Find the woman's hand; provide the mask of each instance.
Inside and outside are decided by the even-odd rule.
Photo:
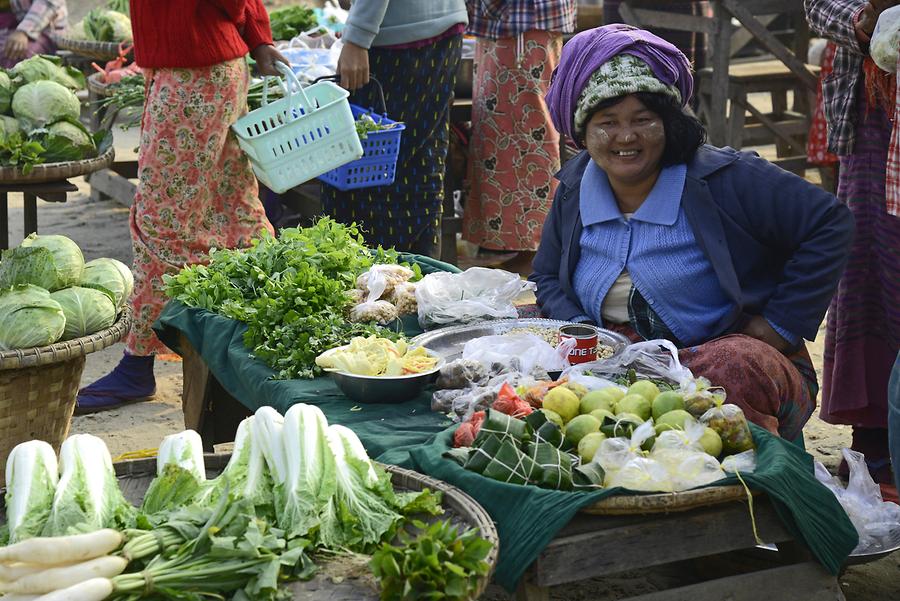
[[[369,81],[370,76],[368,50],[349,42],[345,42],[338,61],[337,71],[340,76],[340,85],[346,89],[352,91],[366,85]]]
[[[257,69],[261,75],[272,76],[278,76],[282,74],[276,68],[276,62],[281,62],[290,67],[290,62],[277,50],[271,45],[265,44],[259,46],[250,52],[251,56],[257,64]]]
[[[867,46],[876,25],[878,19],[882,12],[887,9],[900,4],[900,0],[870,0],[864,8],[855,26],[857,38],[862,43]]]
[[[27,53],[28,39],[27,35],[23,32],[19,31],[13,31],[8,37],[4,49],[4,54],[8,59],[17,61],[25,58]]]
[[[791,344],[775,331],[765,317],[759,316],[752,316],[744,328],[741,333],[764,342],[768,344],[783,354],[787,352],[791,349]]]

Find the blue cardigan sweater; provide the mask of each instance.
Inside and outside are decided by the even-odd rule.
[[[765,315],[773,322],[809,340],[814,340],[846,263],[854,229],[852,213],[832,195],[751,153],[705,145],[699,149],[689,165],[681,203],[699,246],[710,261],[726,295],[734,302],[734,308],[719,320],[710,339],[741,330],[751,315]],[[579,210],[580,182],[590,157],[585,150],[565,165],[556,176],[560,181],[529,279],[537,284],[537,301],[546,317],[568,320],[584,313],[571,281],[580,257],[580,240],[583,227]]]

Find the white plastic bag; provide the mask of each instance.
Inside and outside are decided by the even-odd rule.
[[[871,57],[878,67],[884,71],[892,73],[897,73],[897,62],[900,51],[900,6],[894,6],[883,11],[879,17],[871,37],[869,49]]]
[[[624,465],[621,469],[611,472],[607,472],[604,485],[609,488],[616,487],[622,487],[632,491],[651,492],[671,492],[675,489],[669,474],[665,467],[654,459],[643,457],[636,457]]]
[[[566,349],[559,350],[533,334],[507,334],[503,335],[486,336],[470,340],[464,346],[462,356],[464,360],[476,361],[495,372],[502,366],[509,366],[524,374],[530,374],[538,366],[547,371],[561,371],[569,366]]]
[[[634,368],[637,378],[662,379],[679,386],[682,391],[689,392],[696,390],[698,386],[692,372],[681,364],[678,355],[678,350],[672,342],[661,339],[630,344],[618,355],[601,361],[591,362],[575,365],[562,375],[579,374],[587,374],[607,378],[614,378]]]
[[[673,490],[682,491],[710,484],[724,478],[726,475],[717,459],[702,451],[688,448],[660,448],[655,447],[649,458],[656,461],[665,468],[670,478]]]
[[[815,473],[818,480],[833,492],[857,530],[859,537],[859,543],[853,553],[872,553],[884,549],[886,541],[895,537],[900,529],[900,506],[893,503],[884,502],[879,487],[873,480],[869,472],[862,454],[845,448],[841,451],[850,469],[850,478],[846,489],[841,482],[830,474],[824,466],[816,462]]]
[[[424,329],[450,324],[462,324],[489,319],[514,318],[518,315],[512,301],[525,291],[536,289],[534,283],[520,279],[520,275],[501,270],[473,267],[461,273],[455,274],[444,272],[428,274],[416,286],[416,296],[418,307],[419,323]]]
[[[705,426],[699,422],[694,420],[687,420],[683,430],[677,429],[667,430],[658,435],[655,441],[653,451],[668,449],[673,449],[683,451],[703,451],[703,447],[699,442],[705,432]]]
[[[722,462],[722,468],[727,472],[745,474],[755,472],[757,465],[756,449],[752,449],[735,455],[730,455],[724,458]]]
[[[651,419],[634,429],[630,438],[620,437],[606,439],[602,441],[592,461],[599,464],[608,474],[621,469],[632,459],[645,456],[641,446],[656,433]]]

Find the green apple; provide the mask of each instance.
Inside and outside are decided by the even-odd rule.
[[[552,389],[544,396],[542,407],[546,408],[557,413],[562,419],[566,423],[578,414],[580,402],[576,394],[572,391],[566,388],[560,386]]]
[[[600,421],[590,415],[580,415],[575,417],[566,424],[565,437],[570,444],[577,447],[580,441],[588,434],[598,432],[600,427]]]
[[[703,436],[699,439],[699,443],[707,454],[717,457],[720,455],[723,449],[723,444],[721,438],[717,432],[710,427],[706,427]]]
[[[642,396],[650,403],[660,392],[656,384],[648,380],[638,380],[628,388],[626,395],[637,394]]]
[[[601,389],[589,392],[581,398],[579,410],[581,414],[589,414],[598,409],[605,409],[611,412],[617,399],[606,391],[610,389]]]
[[[652,402],[652,416],[654,420],[658,420],[663,415],[671,411],[685,408],[683,395],[675,391],[664,391],[657,395]]]
[[[627,394],[616,403],[615,410],[617,414],[626,413],[631,413],[637,415],[644,421],[651,417],[651,401],[644,396],[639,394]]]
[[[606,439],[605,435],[599,432],[591,432],[583,437],[578,444],[577,449],[583,465],[584,464],[590,463],[593,459],[602,442]]]

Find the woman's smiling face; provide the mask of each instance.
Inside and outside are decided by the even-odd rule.
[[[596,111],[586,125],[585,144],[590,156],[606,173],[610,180],[630,185],[638,184],[649,178],[654,178],[661,168],[660,164],[665,148],[665,129],[661,117],[650,110],[634,95],[629,95],[616,104]]]

